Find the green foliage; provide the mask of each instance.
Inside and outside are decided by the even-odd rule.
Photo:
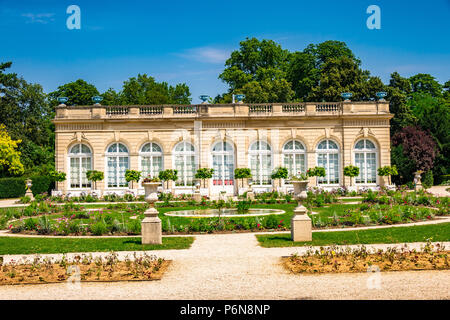
[[[18,198],[24,196],[26,190],[25,183],[26,178],[22,177],[17,177],[19,178],[1,178],[0,181],[0,198]]]
[[[67,173],[53,170],[50,170],[49,175],[51,178],[52,176],[53,181],[60,182],[62,182],[66,180],[66,174]]]
[[[389,184],[391,183],[390,181],[390,177],[398,175],[398,171],[396,165],[392,165],[394,166],[389,166],[379,167],[378,170],[378,175],[381,176],[388,176],[389,178]]]
[[[167,183],[167,187],[169,181],[176,181],[178,178],[177,173],[178,175],[178,171],[173,169],[165,169],[167,170],[160,171],[158,176],[161,181],[165,181]]]
[[[316,166],[316,167],[308,169],[307,172],[307,176],[312,177],[325,177],[326,175],[326,173],[325,168]]]
[[[49,94],[53,106],[59,104],[56,99],[59,97],[67,97],[68,99],[67,105],[93,105],[92,97],[99,95],[97,88],[93,85],[88,83],[82,79],[78,79],[78,80],[59,86],[57,90]]]
[[[359,175],[359,167],[353,166],[354,165],[350,165],[345,167],[344,168],[344,176],[351,177],[355,177]]]
[[[251,170],[250,168],[236,168],[234,174],[235,172],[235,179],[239,179],[250,178],[252,177]]]
[[[358,176],[360,171],[358,167],[351,165],[344,167],[344,176],[350,177],[351,178]],[[352,178],[351,180],[352,183]]]
[[[86,176],[88,180],[94,182],[94,187],[96,190],[96,182],[98,181],[102,181],[104,178],[104,174],[102,171],[94,170],[89,170],[86,172]]]
[[[135,170],[131,170],[127,169],[125,172],[125,180],[128,182],[132,181],[132,189],[133,187],[133,182],[139,182],[142,172],[140,171]]]
[[[243,179],[247,179],[252,177],[251,169],[249,168],[236,168],[234,172],[234,178],[237,179],[241,179],[241,187],[243,187]]]
[[[165,82],[156,82],[154,78],[145,74],[138,74],[138,76],[130,78],[124,82],[123,87],[121,92],[117,94],[110,89],[106,97],[109,99],[118,100],[113,102],[115,103],[119,101],[123,105],[144,105],[167,104],[189,104],[191,101],[190,95],[191,95],[189,88],[185,83],[178,84],[174,87]]]
[[[274,179],[287,179],[288,177],[288,172],[287,168],[283,167],[277,167],[273,173],[272,172],[271,178]]]
[[[432,170],[429,170],[422,175],[422,179],[421,179],[423,187],[425,188],[429,188],[434,185],[433,172]]]
[[[205,180],[208,179],[212,178],[214,171],[214,169],[210,168],[200,168],[196,171],[195,176],[196,179],[201,179],[204,183],[204,188],[205,186]]]

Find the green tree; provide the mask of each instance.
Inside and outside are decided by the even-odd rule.
[[[424,74],[420,73],[408,78],[411,84],[412,92],[415,93],[422,93],[429,94],[434,97],[442,97],[442,92],[443,86],[436,81],[434,77],[429,74]]]
[[[240,42],[240,49],[232,52],[230,58],[226,60],[224,70],[218,77],[228,84],[230,93],[244,93],[246,96],[245,102],[260,102],[266,98],[265,102],[282,102],[289,101],[294,93],[291,88],[289,82],[285,80],[290,56],[289,51],[282,49],[280,45],[271,40],[259,40],[255,38],[247,39]],[[261,98],[261,94],[266,95]]]
[[[31,175],[36,173],[41,174],[48,174],[48,171],[54,167],[54,126],[50,121],[55,117],[40,84],[30,84],[14,73],[6,73],[6,70],[11,67],[12,62],[0,63],[0,123],[4,124],[8,133],[13,140],[20,140],[23,142],[18,146],[18,150],[21,154],[21,160],[26,174]]]
[[[344,168],[344,176],[350,177],[350,186],[352,186],[352,181],[354,177],[358,176],[360,172],[359,167],[353,166],[354,165],[350,165],[345,167]]]
[[[166,183],[167,189],[168,187],[168,182],[171,181],[176,181],[178,178],[177,173],[178,175],[178,171],[173,169],[168,169],[160,171],[158,176],[161,181],[165,181]]]
[[[279,179],[280,184],[281,186],[281,179],[287,179],[288,177],[288,169],[284,167],[277,167],[274,171],[271,176],[272,179]]]
[[[59,86],[57,90],[48,94],[52,105],[58,105],[57,98],[60,97],[67,97],[68,99],[67,105],[93,105],[92,97],[99,95],[97,88],[93,85],[88,83],[85,80],[79,79],[78,80]]]
[[[206,179],[208,179],[212,178],[214,171],[214,169],[210,168],[200,168],[196,171],[195,176],[196,179],[201,179],[203,183],[203,186],[206,187]]]
[[[166,104],[189,104],[191,100],[189,88],[186,84],[178,84],[174,87],[165,82],[157,83],[154,78],[145,74],[138,74],[138,77],[133,77],[124,82],[122,90],[120,94],[122,104],[127,105],[132,105],[139,104],[143,105]]]
[[[125,180],[132,183],[131,189],[133,189],[133,182],[134,182],[138,183],[140,179],[142,172],[140,171],[135,170],[131,170],[127,169],[125,172]]]
[[[234,174],[234,178],[237,179],[241,179],[241,187],[243,187],[244,186],[243,179],[248,179],[252,177],[251,170],[250,168],[236,168]]]
[[[94,182],[94,189],[97,189],[96,185],[97,181],[102,181],[104,178],[104,174],[102,171],[94,170],[89,170],[86,172],[86,176],[88,180]]]
[[[324,63],[321,71],[319,85],[312,88],[308,99],[316,101],[338,101],[342,100],[341,93],[346,92],[352,92],[354,100],[361,100],[369,98],[364,95],[366,88],[366,83],[369,78],[369,72],[361,70],[359,66],[355,61],[348,57],[343,56],[336,58],[330,58]]]
[[[6,130],[5,125],[0,124],[0,174],[4,175],[5,172],[7,172],[11,175],[20,175],[24,173],[24,168],[20,160],[20,153],[17,149],[20,142],[21,144],[21,140],[15,140],[11,139],[11,138]]]
[[[391,176],[396,176],[398,175],[398,171],[396,166],[394,165],[392,166],[386,166],[378,168],[378,170],[377,172],[379,176],[387,176],[388,178],[388,183],[390,186],[391,182]]]

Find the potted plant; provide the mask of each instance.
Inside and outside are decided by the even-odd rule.
[[[93,182],[94,189],[90,191],[92,192],[90,193],[96,194],[99,198],[100,196],[100,190],[97,190],[97,184],[96,186],[97,181],[102,181],[104,178],[104,174],[102,171],[94,170],[89,170],[86,172],[86,176],[89,181]]]
[[[126,170],[125,173],[125,179],[128,183],[131,182],[131,190],[133,193],[133,194],[137,195],[137,190],[136,190],[133,188],[134,184],[133,184],[134,182],[138,183],[140,179],[142,173],[141,171],[133,170]]]
[[[234,174],[234,178],[237,179],[241,179],[241,189],[243,190],[239,190],[238,194],[241,194],[241,191],[244,192],[243,187],[244,189],[244,179],[249,179],[252,177],[251,170],[250,168],[236,168]]]
[[[51,195],[54,196],[62,196],[62,192],[58,191],[58,182],[62,182],[66,180],[66,173],[54,170],[49,171],[49,175],[55,183],[55,190],[52,190]]]
[[[214,169],[210,168],[200,168],[196,171],[195,176],[195,178],[198,179],[202,180],[204,189],[206,186],[206,179],[208,179],[212,178],[214,171]]]
[[[166,170],[160,171],[158,177],[160,180],[166,182],[166,188],[168,191],[169,187],[169,181],[175,181],[178,179],[177,172],[178,174],[177,170],[172,169],[168,169]]]
[[[354,165],[350,165],[345,167],[344,168],[344,173],[343,171],[344,176],[350,177],[350,186],[348,190],[351,191],[356,191],[354,187],[353,189],[352,182],[353,178],[359,175],[360,172],[359,167],[353,166]]]
[[[388,177],[388,184],[386,187],[389,189],[395,189],[395,185],[392,185],[391,182],[391,176],[399,175],[397,169],[395,165],[392,166],[385,166],[378,168],[378,175],[383,177],[386,176]]]
[[[309,177],[325,177],[326,175],[326,173],[325,168],[316,166],[316,167],[308,169],[307,172],[307,176]],[[318,185],[318,179],[316,178],[316,185]]]
[[[271,177],[275,182],[275,178],[279,180],[279,184],[280,188],[282,184],[282,179],[287,179],[288,177],[288,172],[287,168],[283,167],[277,167],[273,173],[272,173]],[[275,185],[274,188],[275,190]]]

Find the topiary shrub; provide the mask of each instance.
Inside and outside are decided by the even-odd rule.
[[[25,182],[26,178],[24,177],[16,177],[12,178],[1,178],[0,181],[0,198],[19,198],[24,196],[26,191]]]
[[[429,187],[433,186],[434,182],[433,174],[432,170],[430,170],[423,174],[422,179],[422,184],[424,188],[431,188]]]
[[[42,193],[50,193],[51,191],[54,187],[54,181],[52,177],[50,176],[33,176],[29,178],[32,180],[32,185],[31,189],[34,196],[38,195]]]

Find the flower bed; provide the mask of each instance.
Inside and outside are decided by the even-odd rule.
[[[170,263],[170,261],[145,254],[140,257],[134,256],[132,260],[127,256],[124,261],[119,261],[116,253],[112,252],[104,258],[100,257],[93,258],[92,255],[86,255],[76,256],[71,262],[64,257],[58,261],[52,261],[47,258],[36,257],[31,264],[20,264],[13,261],[0,267],[0,285],[60,283],[67,281],[79,281],[83,282],[108,281],[159,280],[162,276]]]
[[[362,246],[356,249],[338,247],[334,246],[315,250],[309,249],[304,256],[294,255],[282,258],[282,263],[285,268],[294,273],[347,273],[377,271],[435,270],[446,270],[450,269],[449,258],[449,251],[439,244],[435,248],[431,243],[427,243],[420,251],[410,250],[407,245],[399,249],[394,248],[389,248],[385,250],[369,250]]]

